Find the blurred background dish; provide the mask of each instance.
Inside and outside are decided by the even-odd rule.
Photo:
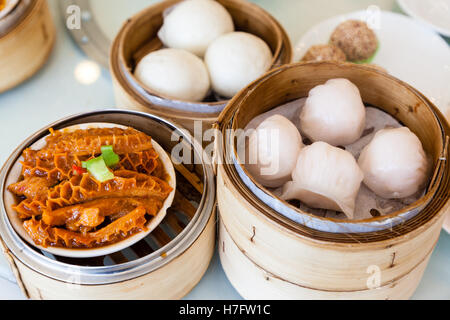
[[[309,29],[295,45],[294,62],[302,59],[310,48],[315,45],[328,43],[333,30],[341,23],[350,19],[362,20],[371,25],[379,40],[379,47],[371,63],[384,68],[387,72],[411,85],[424,94],[450,119],[450,47],[441,37],[430,29],[417,22],[413,19],[400,14],[384,11],[378,11],[369,12],[365,10],[350,13],[334,17],[321,22]]]
[[[396,0],[404,12],[416,19],[426,24],[441,34],[447,37],[450,37],[450,0]]]

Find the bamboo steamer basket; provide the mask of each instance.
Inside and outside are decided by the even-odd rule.
[[[119,107],[151,113],[166,117],[182,125],[193,133],[195,120],[202,121],[203,131],[210,128],[216,120],[228,101],[218,101],[213,97],[209,97],[202,102],[179,101],[159,96],[147,88],[134,77],[132,73],[136,65],[146,54],[164,47],[156,35],[163,23],[163,15],[165,10],[177,4],[183,0],[168,0],[156,4],[140,12],[126,21],[113,42],[110,54],[110,68],[112,76],[116,102]],[[233,18],[236,30],[248,32],[256,35],[263,39],[271,48],[273,55],[272,67],[274,67],[291,62],[293,53],[289,37],[282,27],[274,18],[261,8],[254,4],[241,0],[216,0],[226,8]]]
[[[412,295],[419,283],[439,236],[446,213],[450,213],[450,167],[448,163],[450,128],[444,117],[433,104],[412,87],[385,73],[363,66],[345,63],[319,62],[284,66],[270,72],[250,85],[233,98],[221,116],[220,121],[222,135],[219,142],[224,151],[218,157],[217,195],[220,215],[220,233],[219,240],[220,258],[228,278],[242,296],[249,299],[407,299]],[[417,212],[412,217],[385,229],[369,232],[328,232],[315,229],[293,221],[270,207],[253,193],[238,173],[237,165],[233,160],[235,156],[235,143],[226,137],[227,130],[244,128],[248,122],[257,115],[290,101],[307,96],[310,89],[332,78],[347,78],[358,86],[364,102],[385,111],[410,128],[420,139],[427,153],[433,160],[434,174],[425,196],[406,209]],[[372,224],[397,216],[399,211],[386,216],[355,222]],[[313,219],[310,214],[297,210],[298,214]],[[330,224],[340,223],[327,218],[320,218]],[[253,180],[248,174],[246,180]]]
[[[174,201],[165,218],[157,228],[146,238],[124,250],[105,256],[81,259],[55,256],[31,246],[18,236],[7,219],[5,198],[7,177],[12,166],[21,155],[22,150],[48,134],[49,128],[60,129],[78,124],[89,123],[111,123],[129,126],[148,134],[168,152],[180,146],[192,152],[192,156],[198,159],[205,159],[202,148],[186,130],[177,127],[166,120],[149,114],[123,110],[105,110],[70,117],[57,122],[39,131],[18,147],[7,161],[0,173],[0,191],[2,198],[2,204],[0,208],[0,244],[7,259],[25,296],[34,299],[178,299],[183,297],[200,281],[210,262],[214,251],[216,226],[215,213],[216,208],[214,174],[211,163],[207,161],[188,161],[183,159],[174,165],[177,172],[177,188]]]
[[[2,52],[2,57],[0,61],[0,93],[8,90],[18,85],[33,76],[45,63],[49,57],[55,42],[56,32],[49,8],[46,0],[20,0],[16,7],[4,17],[0,21],[0,52]]]

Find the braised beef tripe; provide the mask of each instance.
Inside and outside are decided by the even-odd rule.
[[[158,154],[153,147],[151,137],[132,128],[91,128],[86,129],[54,131],[45,139],[46,145],[39,150],[27,149],[23,150],[22,175],[19,182],[9,185],[8,190],[17,196],[17,204],[12,207],[23,221],[24,228],[37,245],[70,248],[92,248],[113,244],[141,231],[145,231],[147,223],[159,212],[172,190],[167,181],[168,175]],[[98,180],[92,168],[86,168],[86,164],[94,161],[101,161],[111,178],[104,181]],[[117,161],[104,161],[115,157]]]

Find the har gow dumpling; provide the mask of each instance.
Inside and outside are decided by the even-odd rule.
[[[334,146],[345,146],[353,143],[358,140],[361,136],[365,127],[366,110],[360,95],[359,89],[351,82],[346,79],[331,79],[324,84],[316,87],[311,90],[300,115],[300,122],[302,133],[314,142],[319,141],[326,142]]]
[[[364,176],[355,159],[349,152],[330,145],[324,142],[317,142],[309,146],[304,147],[300,153],[297,160],[296,166],[292,174],[292,181],[286,183],[283,187],[281,198],[285,200],[297,199],[309,206],[313,208],[327,209],[344,212],[349,219],[353,219],[356,199],[362,181]]]
[[[380,130],[376,133],[373,139],[363,150],[359,158],[358,162],[365,175],[364,182],[373,192],[382,197],[388,199],[396,199],[408,197],[416,193],[424,184],[428,175],[428,164],[426,156],[421,143],[417,136],[406,127]]]
[[[291,174],[295,167],[297,158],[300,151],[303,146],[302,138],[300,133],[293,123],[283,116],[279,115],[274,115],[264,121],[250,134],[248,144],[248,159],[246,159],[246,168],[255,179],[257,181],[264,186],[274,188],[279,187],[291,179]]]

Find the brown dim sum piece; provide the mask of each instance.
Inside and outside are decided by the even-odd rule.
[[[345,53],[339,48],[331,44],[322,44],[320,45],[315,45],[310,48],[302,59],[301,62],[311,62],[328,61],[332,61],[345,62],[347,59]]]
[[[56,227],[51,227],[40,221],[34,219],[28,220],[24,222],[24,227],[33,240],[37,245],[41,245],[45,247],[52,246],[60,246],[68,248],[92,248],[115,243],[136,233],[146,230],[147,219],[145,218],[146,210],[144,207],[138,207],[130,213],[111,223],[99,230],[94,232],[84,234]]]
[[[379,43],[375,32],[371,29],[368,26],[364,21],[354,20],[348,20],[337,26],[330,38],[330,43],[341,49],[345,54],[348,61],[355,62],[370,60],[376,53]]]

